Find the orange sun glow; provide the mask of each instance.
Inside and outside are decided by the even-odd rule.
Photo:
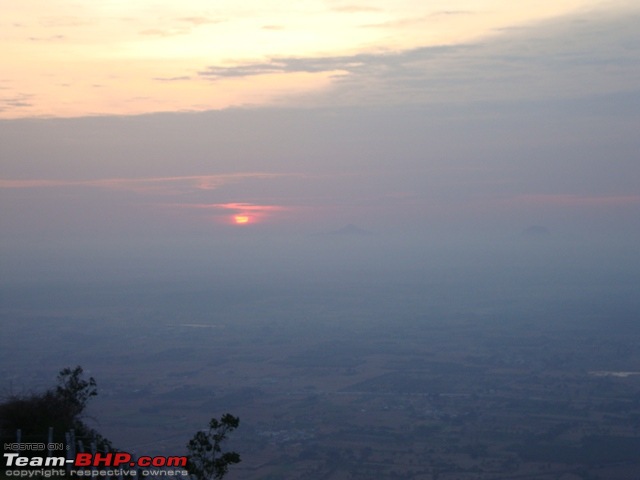
[[[240,225],[249,223],[250,217],[246,215],[236,215],[233,217],[235,224]]]

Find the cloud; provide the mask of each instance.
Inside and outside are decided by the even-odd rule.
[[[532,195],[522,195],[515,198],[517,202],[534,205],[545,205],[563,207],[620,207],[640,205],[640,195],[622,195],[600,196],[590,196],[570,194],[536,194]]]
[[[248,212],[268,212],[281,211],[286,209],[286,207],[275,205],[260,205],[248,203],[223,203],[221,204],[217,204],[203,205],[203,207],[208,208],[213,208],[230,210]]]
[[[582,98],[637,90],[637,79],[640,75],[640,40],[636,33],[640,13],[638,9],[625,12],[591,12],[547,20],[505,31],[495,30],[492,34],[474,42],[412,48],[399,51],[376,51],[346,55],[305,57],[301,56],[271,56],[264,61],[231,65],[211,65],[197,73],[200,77],[213,80],[302,73],[333,73],[330,88],[303,96],[283,95],[280,101],[300,106],[423,104],[446,103],[453,105],[492,101],[516,101],[520,103],[540,100]],[[471,11],[442,10],[431,15],[442,16],[474,15]],[[406,20],[411,22],[424,21],[425,17]]]
[[[3,97],[0,97],[0,111],[9,110],[20,108],[28,108],[34,105],[30,100],[34,96],[27,94],[15,94],[15,95]]]
[[[348,13],[367,13],[378,12],[382,11],[381,9],[374,7],[363,5],[346,5],[344,6],[334,7],[330,9],[335,12]]]
[[[201,76],[214,79],[221,78],[246,77],[258,75],[289,73],[314,73],[340,71],[345,71],[351,73],[361,72],[365,68],[369,69],[374,65],[383,65],[395,55],[361,54],[345,56],[316,57],[312,58],[306,57],[278,57],[270,58],[267,62],[246,64],[228,67],[218,66],[211,66],[204,70],[197,73]]]
[[[447,17],[469,15],[475,15],[477,12],[467,11],[439,11],[422,16],[401,18],[378,23],[366,24],[360,26],[363,28],[383,28],[400,29],[425,23],[431,22],[439,17]]]
[[[0,189],[60,188],[65,187],[86,187],[135,192],[139,194],[156,193],[175,195],[194,191],[213,190],[217,189],[224,185],[252,178],[263,179],[286,176],[288,174],[258,173],[237,173],[233,174],[180,176],[168,177],[134,178],[117,178],[86,180],[29,179],[24,180],[0,179]]]
[[[276,213],[293,210],[292,208],[280,205],[247,203],[239,202],[231,202],[227,203],[197,204],[178,204],[162,205],[165,207],[198,210],[212,214],[216,217],[224,217],[226,222],[231,221],[231,223],[256,223],[262,221]],[[237,219],[242,218],[242,220]]]
[[[189,16],[175,19],[171,22],[174,26],[167,26],[167,28],[151,28],[139,31],[139,35],[163,37],[170,37],[190,34],[195,29],[202,26],[222,23],[224,20],[203,16]]]
[[[310,59],[272,59],[267,65],[274,71],[285,72],[303,67],[344,71],[344,75],[334,77],[332,88],[308,98],[313,105],[360,104],[373,105],[411,103],[426,104],[448,102],[452,104],[501,100],[524,102],[542,99],[576,98],[637,90],[637,79],[640,75],[640,40],[636,33],[640,17],[640,9],[623,13],[608,12],[569,16],[522,27],[514,31],[498,32],[477,41],[450,45],[421,47],[400,51],[363,54],[346,57],[325,57]],[[247,65],[235,70],[211,70],[218,74],[248,74],[252,71]]]
[[[195,26],[216,24],[221,23],[225,20],[211,18],[204,16],[191,16],[189,17],[183,17],[178,19],[179,21],[191,24]]]
[[[186,35],[190,33],[190,29],[186,28],[178,28],[174,29],[147,29],[139,32],[140,35],[150,36],[165,37],[169,37],[182,35]]]
[[[65,40],[67,37],[64,35],[51,35],[53,36],[43,37],[29,37],[29,40],[35,42],[52,42]]]
[[[472,11],[468,10],[442,10],[444,11],[440,11],[432,13],[429,15],[434,17],[441,16],[447,16],[468,15],[473,15],[477,13],[477,12]]]
[[[51,28],[65,28],[82,27],[87,26],[93,24],[97,22],[97,20],[93,20],[86,18],[70,16],[50,16],[40,20],[40,24],[44,27]]]
[[[154,77],[153,80],[163,82],[173,82],[186,81],[191,80],[191,77],[187,76],[177,76],[175,77]]]

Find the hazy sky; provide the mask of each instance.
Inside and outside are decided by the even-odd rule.
[[[221,232],[324,232],[351,222],[375,232],[488,231],[518,232],[530,225],[544,225],[564,234],[632,236],[640,232],[640,35],[640,6],[634,1],[559,0],[555,1],[453,0],[431,2],[399,1],[216,2],[155,0],[83,2],[68,0],[1,0],[0,35],[3,56],[0,71],[0,227],[4,249],[78,240],[216,235]]]
[[[337,86],[354,82],[375,96],[391,97],[380,100],[405,99],[416,93],[414,83],[429,80],[434,83],[430,90],[418,89],[422,99],[447,92],[465,96],[460,87],[441,89],[433,77],[446,81],[465,73],[479,61],[488,61],[485,74],[494,76],[506,67],[511,78],[517,80],[521,61],[567,43],[561,30],[608,15],[624,15],[633,2],[600,2],[592,0],[522,1],[492,0],[463,0],[427,2],[381,0],[361,4],[339,1],[278,2],[274,1],[249,2],[189,0],[180,2],[165,0],[112,1],[96,2],[27,0],[19,2],[3,1],[1,23],[3,54],[1,109],[3,117],[113,115],[169,111],[198,111],[234,106],[297,103],[297,95],[324,93],[332,97]],[[593,52],[584,48],[604,32],[600,28],[570,47],[572,55],[590,52],[597,57],[623,54],[621,50]],[[404,83],[385,93],[374,87],[390,79]],[[335,103],[349,103],[361,96],[353,93]],[[478,52],[477,47],[492,43],[490,51]],[[604,35],[616,34],[618,42],[624,34],[613,29]],[[572,63],[580,58],[562,58]],[[563,69],[550,68],[557,74]],[[540,74],[551,73],[545,68]]]

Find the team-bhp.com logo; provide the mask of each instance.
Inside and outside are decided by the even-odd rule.
[[[188,476],[186,469],[188,460],[187,456],[142,456],[136,459],[131,454],[124,452],[115,452],[113,453],[77,453],[74,459],[68,459],[62,456],[36,457],[22,456],[18,453],[4,453],[6,472],[7,477],[61,476],[65,475],[74,476],[108,477],[117,476],[135,476],[139,473],[143,476]]]

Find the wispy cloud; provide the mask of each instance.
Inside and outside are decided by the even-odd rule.
[[[273,205],[261,205],[249,203],[219,203],[217,204],[202,205],[201,207],[206,208],[224,209],[229,210],[247,212],[270,212],[281,211],[287,208],[283,206]]]
[[[347,5],[343,6],[340,6],[330,9],[335,12],[348,13],[367,13],[378,12],[382,11],[381,9],[374,7],[363,5]]]
[[[285,176],[289,174],[255,173],[235,173],[233,174],[203,175],[139,178],[118,178],[83,180],[28,179],[23,180],[9,179],[0,179],[0,189],[54,188],[69,187],[87,187],[127,191],[143,194],[148,193],[179,194],[197,190],[214,190],[224,185],[252,178],[264,179]]]
[[[434,20],[439,21],[448,18],[477,15],[478,12],[467,10],[442,10],[422,15],[399,18],[382,22],[361,25],[362,28],[378,28],[401,29],[422,24],[433,24]]]
[[[225,20],[203,16],[191,16],[189,17],[183,17],[179,19],[182,22],[188,23],[195,26],[216,24],[221,23]]]
[[[173,20],[165,26],[158,28],[150,28],[142,30],[138,32],[141,35],[147,36],[170,37],[190,34],[195,29],[209,25],[215,25],[224,22],[224,20],[203,16],[190,16],[186,17],[183,17]]]
[[[154,80],[162,82],[175,82],[186,81],[191,80],[191,77],[187,76],[178,76],[176,77],[154,77]]]
[[[168,37],[183,35],[186,35],[190,33],[190,29],[186,28],[177,28],[175,29],[149,29],[143,30],[138,33],[141,35],[147,36]]]
[[[291,73],[313,73],[337,71],[346,71],[351,73],[360,72],[364,66],[368,68],[373,64],[380,64],[389,59],[392,55],[378,54],[356,54],[358,55],[309,58],[301,57],[278,57],[270,58],[267,62],[246,64],[228,67],[220,66],[211,66],[204,70],[197,73],[201,76],[214,79],[218,78],[245,77],[270,74]]]
[[[89,18],[78,17],[74,16],[50,16],[44,18],[40,20],[40,24],[44,27],[51,28],[58,28],[62,27],[66,28],[81,27],[85,26],[90,25],[97,21]]]
[[[640,195],[622,195],[600,196],[590,196],[570,194],[535,194],[533,195],[523,195],[516,197],[516,201],[521,203],[537,205],[544,205],[568,207],[615,207],[640,205]]]
[[[0,97],[0,111],[7,110],[23,108],[27,108],[33,106],[33,102],[31,101],[32,95],[18,93],[14,95],[4,97]]]
[[[43,37],[29,37],[29,40],[35,42],[52,42],[65,40],[67,37],[63,35],[51,35],[53,36]]]
[[[216,217],[221,217],[225,218],[232,223],[254,223],[263,221],[265,218],[270,217],[274,214],[285,211],[292,210],[292,208],[280,205],[247,203],[241,202],[228,202],[230,203],[192,204],[177,204],[163,205],[164,207],[197,210],[204,211]]]
[[[445,16],[466,15],[472,15],[478,13],[470,10],[444,10],[436,12],[435,12],[429,15],[434,17],[441,16]]]
[[[637,24],[640,13],[634,11],[622,18],[616,15],[597,17],[586,15],[557,19],[533,26],[529,25],[513,32],[488,36],[481,41],[472,40],[441,45],[339,57],[324,57],[311,59],[289,58],[271,58],[261,71],[261,65],[243,65],[231,69],[210,68],[209,73],[213,75],[243,76],[271,71],[279,73],[294,71],[341,70],[345,74],[334,77],[332,88],[317,95],[313,100],[317,104],[336,102],[349,102],[356,104],[453,102],[508,100],[526,100],[572,98],[638,90],[635,80],[640,73],[637,60],[640,48],[635,31],[631,26]],[[440,16],[472,16],[474,12],[439,12]],[[421,16],[408,22],[427,20]],[[583,82],[575,82],[576,78],[590,79]]]

